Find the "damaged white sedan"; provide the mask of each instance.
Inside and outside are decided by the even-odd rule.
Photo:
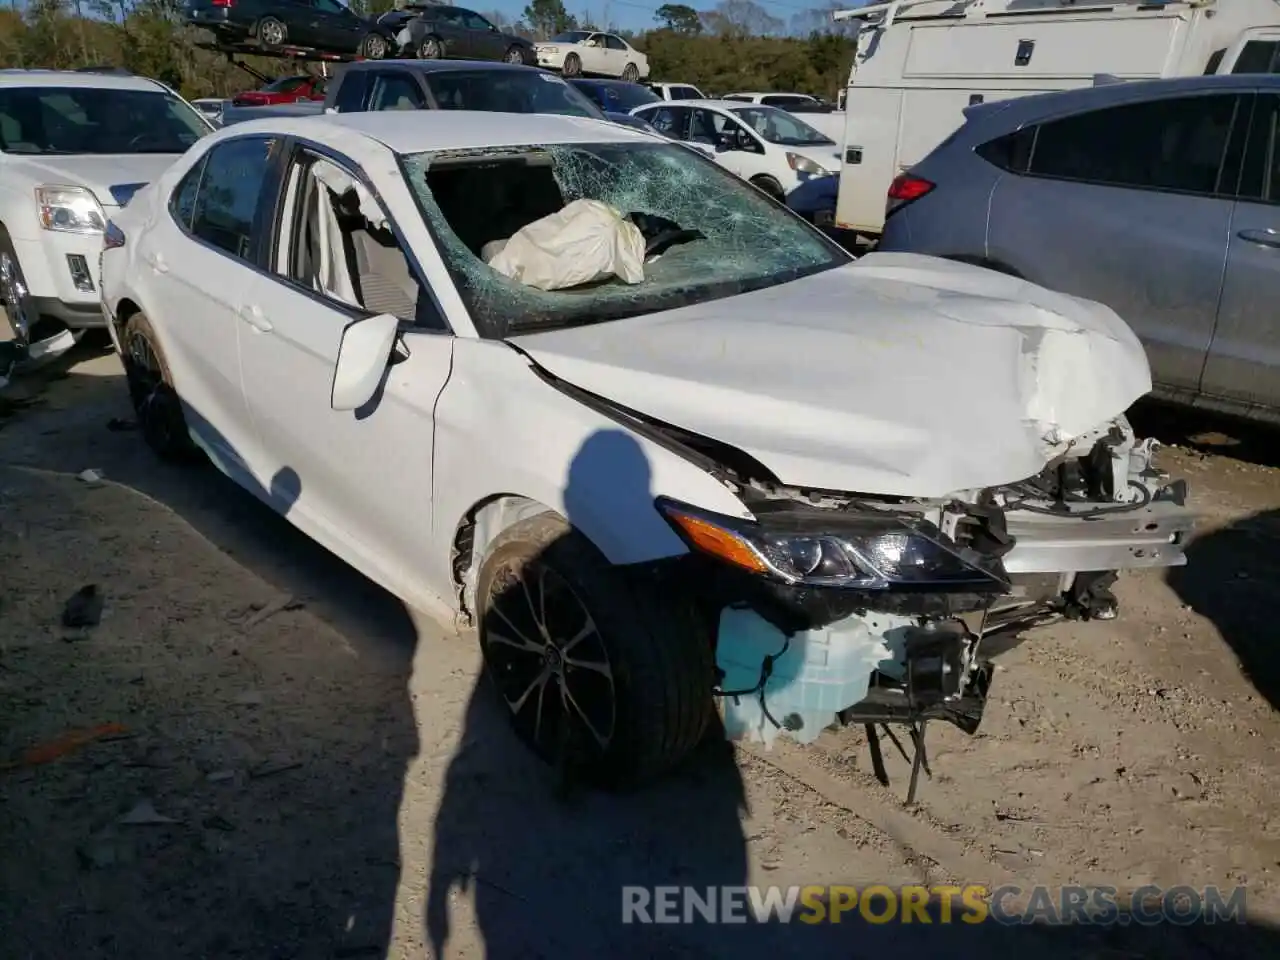
[[[1132,331],[1109,309],[974,267],[912,255],[870,254],[857,262],[806,223],[700,155],[645,133],[587,119],[446,112],[353,114],[254,121],[210,135],[112,219],[102,263],[104,304],[146,440],[166,458],[202,450],[219,468],[409,605],[476,625],[486,665],[520,735],[539,752],[605,784],[637,784],[672,768],[718,716],[730,737],[812,739],[834,723],[905,724],[917,746],[931,718],[977,729],[990,680],[988,638],[1046,616],[1113,617],[1115,571],[1181,564],[1190,524],[1183,483],[1168,483],[1152,466],[1152,443],[1136,441],[1123,412],[1151,388],[1146,358]]]

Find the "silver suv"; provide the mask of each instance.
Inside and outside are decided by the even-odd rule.
[[[1280,75],[1233,75],[1103,84],[1089,88],[970,106],[963,125],[921,162],[899,176],[890,188],[881,250],[913,251],[982,264],[1054,289],[1104,302],[1129,322],[1147,349],[1157,396],[1280,422],[1280,101]]]

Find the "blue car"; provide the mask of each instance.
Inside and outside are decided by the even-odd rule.
[[[828,228],[833,226],[838,191],[839,179],[838,174],[808,180],[797,187],[786,197],[786,204],[791,209],[819,227]]]
[[[574,78],[568,81],[603,111],[609,120],[624,125],[653,132],[653,127],[646,121],[629,113],[633,108],[662,99],[648,89],[638,84],[620,80]]]

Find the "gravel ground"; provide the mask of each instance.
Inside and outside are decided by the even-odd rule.
[[[875,957],[892,948],[915,956],[980,957],[1012,947],[1063,957],[1280,956],[1280,769],[1276,762],[1280,686],[1270,602],[1280,580],[1280,457],[1274,437],[1151,407],[1136,419],[1168,442],[1161,465],[1188,480],[1204,520],[1184,570],[1122,577],[1119,621],[1042,627],[1004,656],[980,735],[930,730],[933,772],[914,811],[901,808],[906,764],[890,755],[891,790],[874,782],[860,732],[827,733],[812,749],[709,746],[685,774],[639,796],[553,799],[548,773],[513,743],[478,676],[474,637],[453,635],[405,608],[209,469],[159,466],[133,431],[117,359],[80,349],[70,362],[10,387],[0,409],[0,762],[77,730],[98,728],[100,737],[51,762],[0,768],[0,958],[389,957],[461,957]],[[952,880],[1020,884],[1247,884],[1249,925],[1221,927],[1008,928],[954,925],[626,926],[619,922],[622,884],[940,883]],[[106,601],[99,626],[67,630],[58,618],[69,595],[95,583]]]

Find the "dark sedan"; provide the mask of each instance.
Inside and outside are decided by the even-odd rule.
[[[499,61],[513,64],[536,65],[536,54],[532,42],[522,37],[504,32],[483,16],[466,8],[434,5],[419,9],[416,16],[399,24],[395,39],[397,50],[403,55],[426,60],[458,58]]]
[[[340,54],[358,55],[368,59],[382,59],[392,51],[392,30],[371,19],[358,15],[337,0],[188,0],[185,10],[187,24],[210,31],[220,42],[233,44],[254,41],[268,49],[289,46],[299,46]]]

